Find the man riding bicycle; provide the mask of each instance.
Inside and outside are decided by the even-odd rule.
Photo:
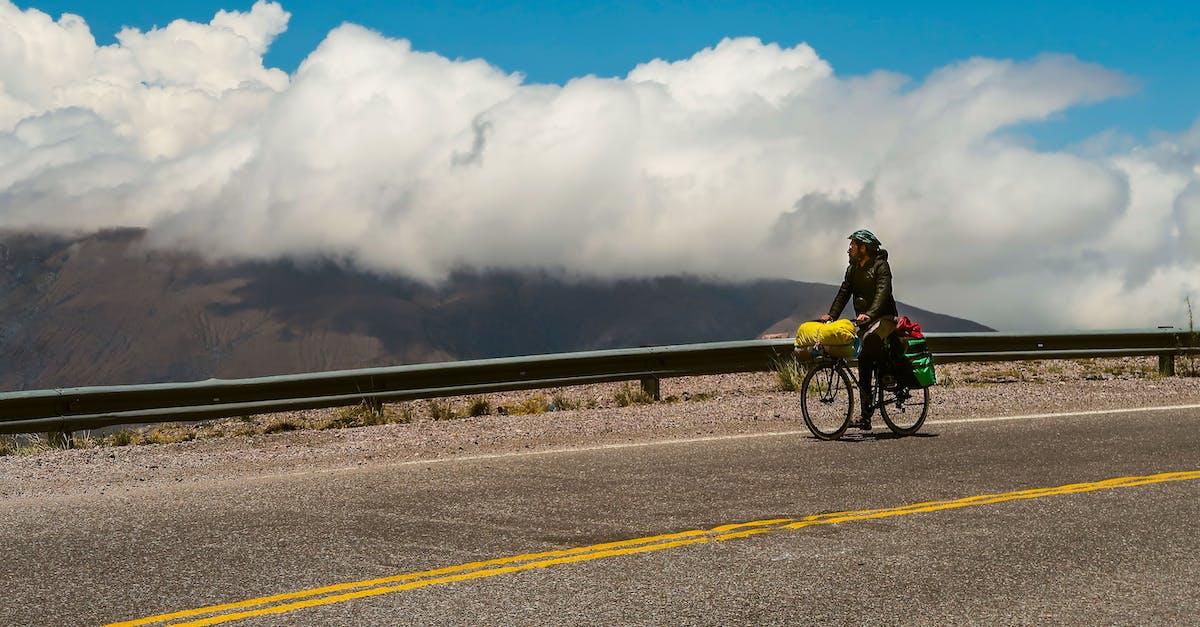
[[[862,228],[849,236],[850,243],[848,251],[849,263],[844,279],[828,313],[819,319],[826,323],[838,317],[852,296],[861,340],[861,347],[858,357],[859,382],[861,403],[861,420],[850,424],[854,428],[869,430],[873,408],[870,403],[872,373],[883,359],[884,339],[895,331],[898,312],[892,290],[892,277],[887,252],[872,232]]]

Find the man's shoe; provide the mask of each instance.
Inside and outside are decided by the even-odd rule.
[[[858,420],[853,420],[849,423],[848,427],[865,431],[870,431],[872,427],[871,428],[871,423],[869,418],[862,418]]]

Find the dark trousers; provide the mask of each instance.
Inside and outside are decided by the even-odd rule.
[[[873,376],[882,369],[898,377],[894,369],[895,364],[900,364],[903,360],[903,349],[900,342],[894,338],[890,344],[890,352],[885,346],[886,340],[873,333],[868,333],[862,339],[862,343],[858,358],[858,375],[860,388],[861,410],[861,415],[867,418],[870,414],[868,405],[876,400],[871,396],[871,387]]]
[[[860,390],[860,397],[861,405],[860,410],[861,416],[866,417],[870,416],[869,405],[875,400],[871,395],[872,376],[877,369],[883,358],[884,346],[884,339],[873,333],[868,333],[863,338],[858,358],[858,375]]]

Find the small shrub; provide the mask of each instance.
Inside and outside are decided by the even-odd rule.
[[[72,439],[72,448],[88,449],[95,448],[101,445],[96,438],[92,436],[91,431],[84,431],[74,435]]]
[[[779,387],[782,391],[799,391],[805,375],[805,371],[795,359],[781,359],[775,361],[775,371],[776,377]]]
[[[363,404],[358,406],[357,420],[355,426],[377,426],[387,424],[388,420],[385,411],[377,407]]]
[[[364,401],[360,404],[343,408],[330,420],[318,426],[318,429],[323,430],[369,426],[374,426],[386,424],[387,420],[384,412],[376,406]],[[269,433],[265,429],[263,433]]]
[[[340,413],[340,414],[329,420],[316,426],[317,429],[324,430],[348,428],[356,426],[354,417],[345,415],[344,413]],[[236,431],[234,435],[240,435]]]
[[[124,429],[113,433],[104,440],[107,445],[116,447],[138,445],[141,441],[141,435],[135,431]]]
[[[302,427],[293,421],[285,419],[282,420],[274,421],[263,428],[262,433],[265,434],[273,434],[294,431],[302,429]]]
[[[74,448],[74,440],[73,433],[69,431],[50,431],[45,434],[45,438],[41,440],[44,445],[46,450],[55,450],[53,449],[64,450]]]
[[[545,395],[539,393],[522,401],[515,407],[515,412],[521,414],[540,414],[545,413],[551,410],[550,402]]]
[[[648,404],[653,403],[653,397],[639,386],[627,384],[615,393],[614,400],[619,407]]]
[[[551,398],[551,403],[557,411],[575,410],[583,407],[584,403],[580,401],[572,399],[560,393],[556,393]]]
[[[490,402],[487,398],[480,397],[471,398],[468,413],[469,417],[478,417],[492,414],[492,407]]]
[[[19,447],[16,441],[16,437],[11,435],[0,436],[0,456],[7,456],[16,454]]]
[[[395,411],[388,419],[393,423],[404,423],[402,424],[412,423],[416,417],[415,413],[411,405],[407,403],[395,407]]]
[[[380,403],[365,400],[353,408],[357,426],[375,426],[382,425],[387,423],[386,412],[384,406]]]
[[[160,427],[151,430],[143,436],[143,443],[162,444],[169,444],[189,441],[195,438],[195,434],[189,429],[175,425],[175,426]]]
[[[54,450],[55,447],[45,438],[38,434],[29,435],[27,441],[22,445],[17,440],[18,444],[15,453],[19,455],[35,455]]]
[[[213,439],[222,437],[226,437],[224,431],[219,428],[211,427],[198,431],[197,435],[197,439]]]
[[[431,400],[429,403],[429,411],[431,419],[435,421],[452,420],[456,419],[457,415],[451,402],[443,400]]]

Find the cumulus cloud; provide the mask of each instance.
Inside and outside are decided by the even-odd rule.
[[[56,19],[0,0],[0,227],[84,230],[118,226],[144,226],[159,245],[191,247],[216,257],[259,258],[330,256],[373,270],[437,281],[458,268],[554,268],[581,275],[635,276],[682,273],[740,279],[774,276],[834,283],[844,267],[845,234],[858,227],[873,228],[892,252],[900,300],[1007,328],[1146,326],[1179,322],[1184,295],[1200,292],[1200,130],[1108,151],[1040,152],[1006,132],[1086,103],[1125,95],[1131,88],[1129,77],[1068,56],[1048,55],[1025,61],[970,59],[941,68],[919,81],[885,71],[843,78],[807,44],[787,48],[750,38],[727,39],[679,61],[649,60],[622,77],[581,76],[562,85],[533,84],[479,60],[452,60],[349,23],[333,30],[291,76],[263,65],[262,56],[290,18],[279,4],[258,1],[249,11],[221,11],[208,25],[181,21],[145,33],[127,28],[111,46],[98,46],[83,19],[68,14]]]

